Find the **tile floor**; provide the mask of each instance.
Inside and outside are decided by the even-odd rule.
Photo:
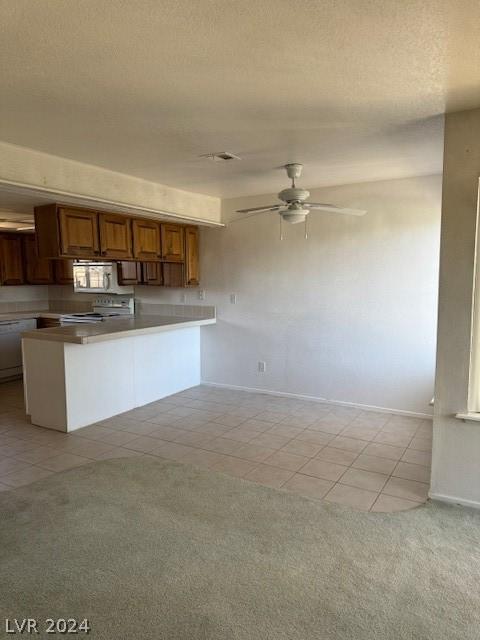
[[[0,491],[21,486],[54,473],[97,460],[127,456],[156,456],[206,467],[262,484],[318,499],[340,503],[363,511],[388,512],[412,508],[426,501],[429,484],[432,429],[432,421],[274,396],[199,386],[68,434],[32,426],[24,412],[21,382],[0,384]]]

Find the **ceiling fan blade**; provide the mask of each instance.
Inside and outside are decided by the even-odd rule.
[[[235,211],[238,213],[248,213],[257,212],[259,213],[265,211],[272,211],[277,210],[283,206],[285,206],[281,204],[277,204],[279,205],[270,205],[268,206],[249,208]]]
[[[248,218],[256,216],[261,214],[262,213],[273,211],[277,211],[279,209],[276,207],[274,208],[269,208],[267,209],[263,208],[259,210],[251,210],[250,213],[246,214],[240,215],[237,217],[233,218],[228,221],[228,224],[248,219]],[[242,212],[238,212],[236,213],[240,213]]]
[[[341,207],[334,205],[323,203],[312,203],[308,202],[306,203],[302,203],[302,206],[310,209],[317,210],[322,210],[342,214],[358,216],[363,216],[368,212],[365,210],[351,208]]]

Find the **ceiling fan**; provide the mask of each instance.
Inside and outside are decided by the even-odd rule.
[[[292,186],[281,191],[277,196],[283,203],[237,210],[237,213],[254,215],[271,211],[278,212],[281,217],[280,219],[291,224],[306,222],[306,217],[311,210],[320,210],[334,213],[361,216],[365,215],[366,211],[357,209],[340,207],[331,204],[323,203],[313,203],[307,201],[310,195],[309,191],[305,189],[297,187],[295,181],[301,176],[303,165],[298,163],[291,163],[284,166],[288,176],[292,181]],[[245,219],[243,218],[237,218],[236,220]]]

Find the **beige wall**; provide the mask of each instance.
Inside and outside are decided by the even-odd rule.
[[[312,191],[312,200],[368,209],[367,215],[361,218],[317,212],[309,215],[309,239],[305,241],[303,225],[285,225],[285,238],[280,242],[278,214],[267,213],[229,224],[226,229],[203,229],[201,236],[201,283],[206,292],[206,303],[217,305],[218,324],[202,332],[202,364],[204,381],[311,396],[330,400],[424,414],[431,413],[429,402],[433,394],[434,383],[441,195],[441,175],[415,178],[348,185]],[[276,201],[272,195],[223,201],[226,220],[237,209]],[[266,373],[257,372],[258,360],[267,362]],[[230,304],[230,294],[237,294],[237,304]]]
[[[477,193],[480,170],[480,109],[450,114],[446,118],[442,212],[437,363],[431,493],[435,497],[480,506],[480,424],[472,422],[463,423],[453,416],[458,412],[467,411],[468,378],[475,244]]]

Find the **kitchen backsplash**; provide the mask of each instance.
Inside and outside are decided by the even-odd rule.
[[[49,298],[47,286],[0,286],[0,313],[18,312],[24,312],[49,309]]]
[[[154,287],[135,287],[134,292],[136,313],[146,315],[158,315],[183,317],[215,318],[215,307],[210,305],[188,304],[174,304],[170,302],[181,294],[177,291],[172,289],[167,292],[160,288]],[[95,294],[74,293],[72,287],[67,285],[63,286],[57,285],[49,287],[49,310],[53,312],[82,312],[91,310]],[[196,295],[192,289],[190,298],[194,300]],[[185,290],[179,290],[182,294]]]

